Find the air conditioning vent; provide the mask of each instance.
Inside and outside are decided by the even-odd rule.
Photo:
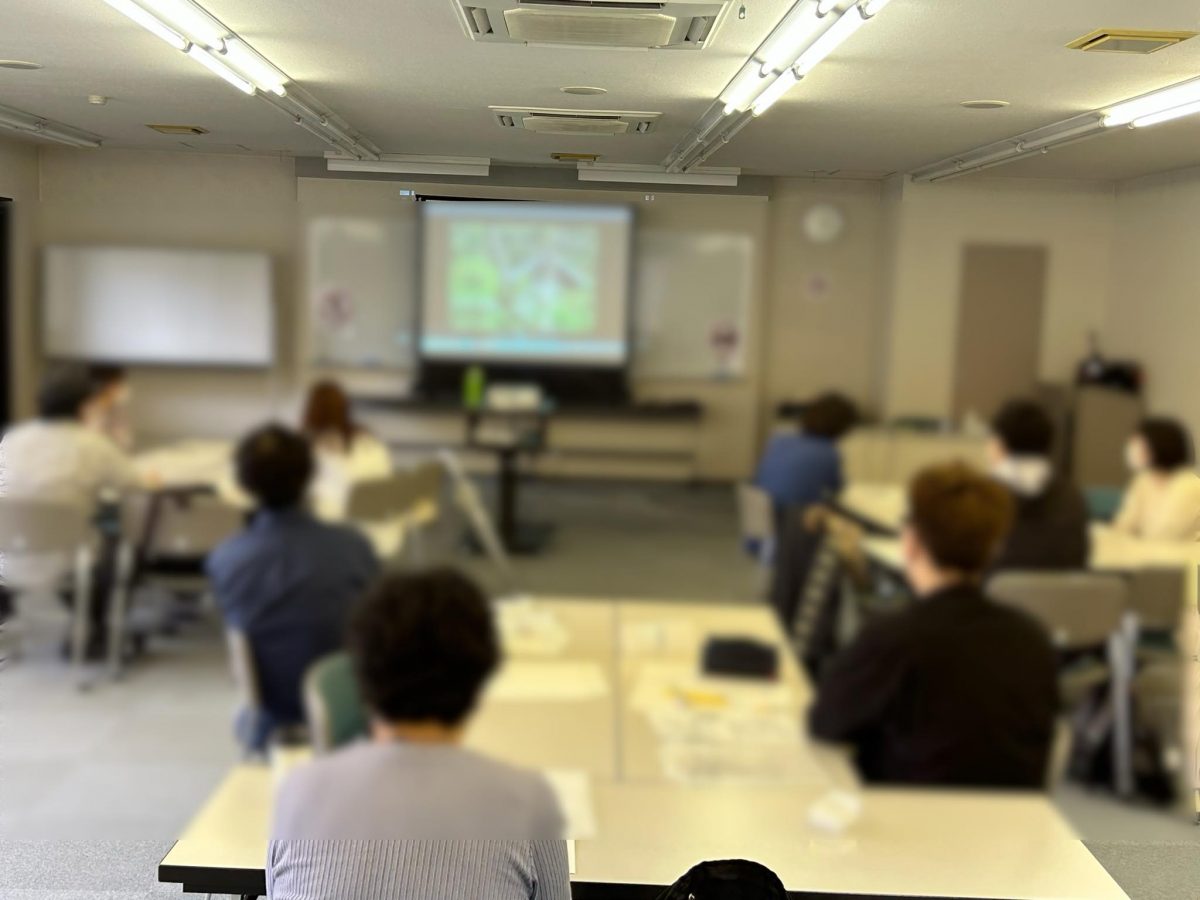
[[[559,46],[580,46],[622,49],[701,49],[710,43],[728,12],[732,0],[660,0],[654,3],[638,0],[491,0],[452,0],[465,30],[473,40]]]
[[[1150,31],[1126,29],[1100,29],[1078,39],[1067,45],[1069,49],[1076,49],[1088,52],[1104,52],[1146,55],[1173,46],[1196,36],[1198,32],[1186,31]]]
[[[539,134],[577,136],[597,136],[631,134],[644,134],[650,132],[661,114],[654,112],[635,112],[489,107],[501,127],[522,129]]]

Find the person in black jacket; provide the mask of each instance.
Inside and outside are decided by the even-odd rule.
[[[1058,702],[1055,651],[1042,626],[1020,611],[997,604],[985,596],[980,584],[1010,526],[1014,502],[1000,484],[960,462],[926,469],[916,476],[909,488],[910,517],[902,535],[907,578],[917,598],[912,607],[869,625],[852,645],[828,663],[809,714],[810,732],[818,739],[853,745],[860,774],[866,781],[983,788],[1040,788],[1044,783]]]
[[[1089,553],[1089,512],[1083,493],[1072,483],[1054,472],[1051,457],[1055,436],[1054,424],[1042,407],[1033,401],[1015,400],[1005,405],[994,418],[988,450],[992,475],[1012,491],[1016,507],[1014,524],[994,565],[994,569],[1047,570],[1084,568],[1087,564]]]

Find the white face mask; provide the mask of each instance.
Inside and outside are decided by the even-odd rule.
[[[1145,471],[1149,465],[1144,444],[1141,440],[1134,438],[1127,442],[1124,453],[1125,458],[1125,462],[1130,471],[1136,474]]]
[[[1007,486],[1016,493],[1023,496],[1035,496],[1042,493],[1052,476],[1052,469],[1049,460],[1042,457],[1028,456],[1017,456],[999,460],[991,465],[991,473],[994,478]]]

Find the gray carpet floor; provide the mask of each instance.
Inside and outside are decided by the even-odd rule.
[[[61,614],[48,603],[43,610],[25,610],[24,658],[0,670],[0,899],[37,900],[92,898],[123,900],[178,894],[178,887],[155,883],[157,861],[238,755],[229,730],[234,698],[217,617],[210,610],[173,637],[158,638],[120,684],[102,684],[86,694],[76,691],[57,655]],[[729,490],[651,486],[534,484],[522,496],[524,514],[559,525],[553,544],[546,555],[518,561],[517,586],[527,593],[620,598],[754,600],[757,573],[738,551],[733,500]],[[1067,786],[1056,798],[1064,814],[1133,900],[1200,897],[1200,830],[1180,815],[1119,803],[1105,795]],[[465,562],[484,581],[494,580],[485,562]]]

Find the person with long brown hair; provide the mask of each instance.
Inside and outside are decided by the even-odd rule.
[[[302,418],[302,430],[311,443],[317,458],[318,470],[312,492],[314,507],[318,516],[327,520],[339,520],[345,517],[347,499],[354,485],[362,481],[385,477],[393,472],[393,466],[389,450],[383,442],[353,420],[351,401],[342,387],[331,379],[314,383],[308,393]]]

